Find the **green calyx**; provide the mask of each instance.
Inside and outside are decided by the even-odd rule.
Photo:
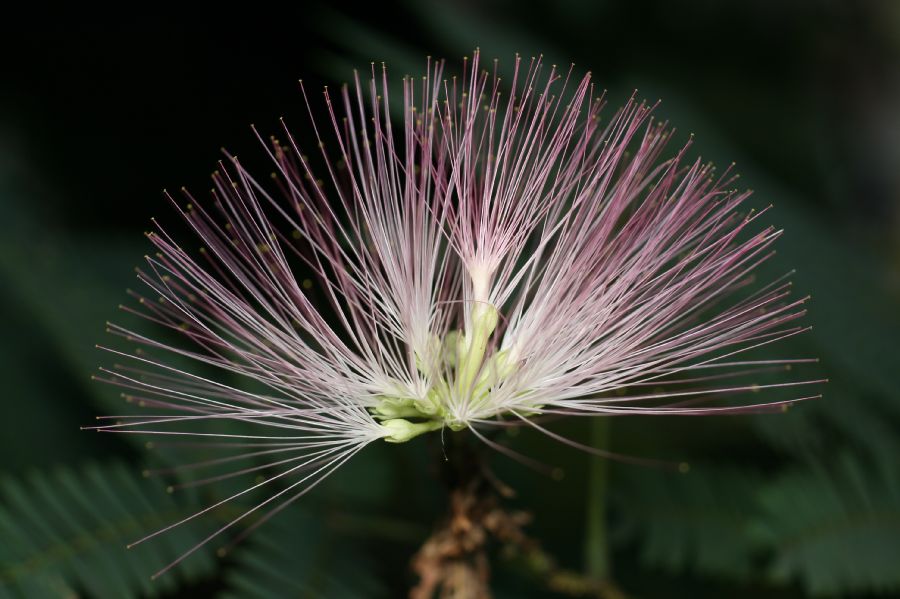
[[[381,399],[380,403],[375,407],[370,409],[374,417],[380,420],[384,420],[402,418],[426,418],[429,416],[417,408],[416,400],[405,398],[386,397]]]

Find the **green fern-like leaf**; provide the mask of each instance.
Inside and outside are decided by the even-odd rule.
[[[750,520],[756,510],[754,495],[760,481],[759,477],[745,472],[726,470],[694,469],[685,474],[663,473],[658,471],[624,470],[615,482],[614,503],[617,507],[615,540],[638,543],[642,561],[650,567],[660,567],[673,572],[690,570],[727,579],[744,580],[752,571],[755,546],[748,529]]]
[[[818,470],[804,470],[786,474],[762,493],[761,502],[763,511],[760,532],[774,548],[775,556],[769,572],[772,581],[783,582],[798,579],[812,595],[840,595],[852,592],[876,592],[900,589],[900,474],[895,465],[876,469],[849,455],[844,455],[832,466]]]
[[[383,597],[387,593],[373,572],[373,565],[355,544],[329,532],[318,511],[314,512],[299,506],[292,506],[277,516],[277,521],[266,524],[253,534],[244,545],[237,548],[234,553],[235,564],[230,568],[226,578],[228,589],[219,599],[267,599],[271,597],[296,597],[348,599]]]
[[[191,509],[179,505],[158,482],[143,478],[121,463],[89,464],[78,470],[66,468],[32,474],[23,481],[10,476],[0,479],[0,597],[68,597],[83,594],[96,598],[152,596],[171,590],[184,580],[196,580],[208,575],[214,563],[209,551],[199,551],[183,562],[170,574],[151,581],[150,576],[180,555],[201,534],[190,525],[181,526],[158,538],[128,550],[124,546],[143,535],[189,514]]]

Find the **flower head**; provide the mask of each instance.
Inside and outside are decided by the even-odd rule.
[[[288,130],[265,143],[274,166],[271,183],[262,184],[230,154],[215,174],[211,201],[172,201],[199,238],[201,250],[188,251],[161,228],[147,235],[157,250],[138,275],[146,287],[131,310],[174,332],[181,341],[161,340],[112,324],[109,330],[141,346],[137,353],[119,352],[133,363],[104,372],[153,413],[100,426],[107,431],[194,436],[242,452],[217,462],[264,456],[269,463],[235,471],[235,475],[266,469],[274,474],[220,504],[281,479],[278,492],[215,534],[260,508],[283,509],[372,441],[402,442],[431,431],[481,428],[519,423],[553,434],[535,421],[537,415],[710,414],[781,408],[787,403],[708,405],[712,398],[760,390],[761,386],[722,383],[728,374],[804,360],[746,360],[741,354],[803,331],[792,322],[803,314],[804,299],[793,300],[783,279],[754,289],[752,275],[782,231],[757,224],[763,212],[739,211],[750,193],[733,190],[735,176],[686,157],[690,144],[667,154],[673,131],[652,117],[654,107],[632,99],[608,117],[589,77],[517,58],[511,82],[483,68],[477,51],[458,77],[444,77],[442,63],[429,62],[423,78],[404,78],[400,100],[390,98],[386,71],[324,96],[327,121],[310,120],[319,148],[307,156]],[[397,131],[391,118],[395,109],[403,114]],[[693,386],[664,386],[674,379]]]

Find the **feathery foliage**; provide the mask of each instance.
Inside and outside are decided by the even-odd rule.
[[[900,591],[900,471],[895,464],[881,466],[867,464],[849,454],[843,454],[826,467],[788,472],[759,491],[760,517],[756,524],[773,556],[767,573],[773,582],[789,582],[797,578],[812,595],[842,596],[846,593]]]
[[[649,567],[661,567],[673,573],[690,571],[738,581],[759,577],[776,586],[799,584],[812,596],[844,596],[849,593],[897,591],[900,585],[900,474],[895,465],[864,464],[860,459],[844,453],[828,467],[796,468],[769,479],[737,469],[698,469],[683,476],[646,472],[627,473],[614,495],[621,519],[616,541],[637,544],[642,561]]]
[[[284,513],[276,524],[262,527],[233,553],[233,562],[225,577],[227,589],[220,599],[264,599],[283,596],[306,597],[325,597],[339,599],[386,596],[387,592],[379,582],[370,559],[357,546],[329,532],[320,517],[299,506]],[[339,563],[352,564],[352,575],[348,575],[341,567],[334,567]]]
[[[178,587],[182,583],[201,579],[210,573],[214,563],[208,551],[201,551],[179,565],[175,575],[152,582],[148,574],[170,562],[199,535],[194,525],[180,527],[158,542],[143,544],[126,551],[125,546],[142,535],[189,513],[189,508],[178,504],[159,482],[144,478],[122,463],[87,464],[81,469],[60,468],[27,476],[24,481],[14,477],[0,478],[0,590],[0,596],[19,596],[33,598],[84,595],[99,598],[155,596]]]
[[[748,532],[749,526],[758,509],[753,498],[762,478],[733,469],[704,469],[696,468],[684,474],[630,469],[621,473],[624,480],[617,481],[613,497],[617,510],[618,526],[614,533],[618,542],[637,542],[642,561],[650,567],[660,567],[672,572],[693,571],[722,578],[744,580],[752,572],[754,547]]]

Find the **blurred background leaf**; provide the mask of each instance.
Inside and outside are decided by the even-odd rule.
[[[897,541],[900,531],[900,474],[896,463],[879,468],[844,453],[833,462],[815,469],[788,471],[759,494],[763,515],[756,524],[765,534],[776,554],[768,569],[769,577],[776,583],[799,579],[812,596],[831,596],[860,592],[885,592],[900,589],[900,546]]]
[[[143,536],[189,515],[190,511],[167,494],[164,487],[142,478],[120,462],[89,464],[78,469],[62,468],[34,472],[22,480],[9,476],[0,480],[0,532],[4,541],[0,548],[1,596],[50,597],[90,596],[96,597],[158,596],[210,577],[214,562],[208,547],[187,558],[170,575],[151,582],[150,575],[176,559],[184,549],[193,546],[202,532],[194,523],[179,527],[160,542],[143,543],[129,550],[124,547]]]

